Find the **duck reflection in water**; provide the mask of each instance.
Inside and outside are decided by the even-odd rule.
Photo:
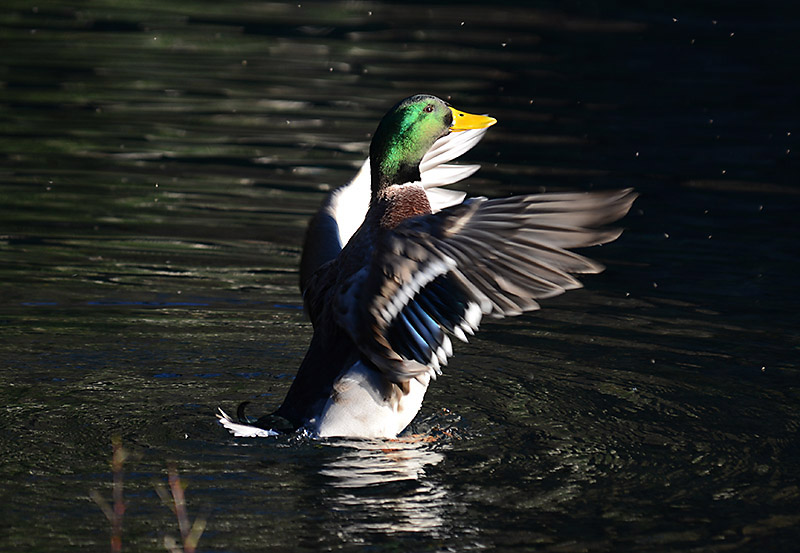
[[[426,468],[434,466],[444,460],[444,455],[432,449],[432,445],[421,441],[389,440],[337,440],[327,442],[330,446],[340,449],[340,454],[324,465],[319,472],[327,479],[331,493],[325,495],[332,513],[337,530],[350,539],[362,539],[365,534],[391,534],[399,532],[417,532],[435,536],[447,526],[447,508],[450,503],[447,486],[430,478],[426,473]]]
[[[464,341],[477,330],[483,316],[499,318],[538,309],[538,301],[582,286],[574,275],[601,272],[602,265],[569,250],[612,242],[622,231],[602,227],[626,215],[636,195],[632,190],[539,194],[496,199],[466,198],[464,193],[441,188],[475,173],[478,167],[448,164],[477,143],[496,119],[460,112],[434,96],[416,95],[399,103],[383,117],[372,139],[369,158],[351,183],[331,193],[309,225],[301,262],[301,286],[305,307],[315,328],[311,344],[282,405],[274,413],[256,420],[246,416],[240,407],[238,421],[220,411],[220,422],[238,436],[265,435],[280,419],[320,437],[394,438],[404,430],[419,411],[426,390],[453,354],[452,337]]]

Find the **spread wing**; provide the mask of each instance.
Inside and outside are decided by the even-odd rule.
[[[380,236],[371,264],[352,276],[334,300],[336,316],[367,357],[394,382],[402,382],[427,373],[434,375],[453,353],[451,336],[466,341],[466,335],[475,332],[483,316],[500,317],[516,315],[539,308],[538,299],[551,297],[582,285],[573,275],[603,271],[602,265],[568,250],[611,242],[621,234],[621,230],[601,227],[624,216],[637,196],[631,189],[609,192],[544,194],[495,199],[475,198],[433,214],[410,219]]]

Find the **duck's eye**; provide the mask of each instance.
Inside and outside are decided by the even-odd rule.
[[[434,106],[430,104],[424,108],[424,112],[428,113],[432,113],[434,110]]]

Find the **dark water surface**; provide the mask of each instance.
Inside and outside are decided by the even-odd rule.
[[[786,2],[756,8],[728,2],[678,2],[666,11],[657,2],[319,3],[96,1],[81,3],[7,1],[0,12],[0,433],[0,551],[107,551],[110,526],[88,495],[94,489],[111,498],[111,438],[119,435],[132,456],[125,464],[124,550],[162,550],[163,534],[177,535],[177,525],[151,485],[173,461],[187,485],[189,512],[209,519],[200,551],[473,551],[790,551],[800,539],[800,399],[797,279],[800,194],[800,23]],[[484,166],[466,188],[484,195],[634,186],[641,194],[617,243],[590,252],[610,269],[585,281],[587,288],[546,302],[542,312],[485,325],[432,388],[413,428],[440,438],[434,443],[315,441],[296,436],[257,440],[234,439],[215,423],[214,408],[252,399],[254,413],[278,405],[312,334],[300,308],[297,267],[305,222],[329,188],[346,182],[365,155],[370,134],[389,105],[416,91],[438,94],[465,111],[490,113],[501,121],[465,159]]]

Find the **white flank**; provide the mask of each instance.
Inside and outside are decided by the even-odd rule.
[[[426,374],[409,381],[409,393],[402,396],[397,404],[387,400],[381,392],[388,384],[379,372],[369,368],[359,361],[346,370],[337,380],[334,385],[335,392],[327,402],[319,418],[311,423],[313,432],[320,437],[394,438],[408,426],[419,410],[429,382]]]

